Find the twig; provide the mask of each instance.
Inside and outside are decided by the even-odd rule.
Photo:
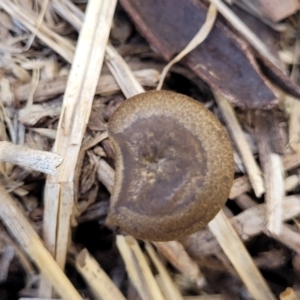
[[[117,238],[117,244],[118,248],[126,266],[127,271],[130,278],[135,287],[139,293],[142,300],[164,300],[162,294],[148,265],[143,253],[140,248],[136,240],[132,237],[128,236],[124,237],[119,235]]]
[[[252,206],[229,220],[242,240],[247,241],[251,238],[264,232],[266,221],[266,205],[264,204]],[[204,229],[187,238],[183,243],[186,247],[188,253],[194,257],[205,255],[211,255],[216,253],[221,250],[213,236],[207,229]],[[284,198],[282,209],[283,208],[282,221],[288,221],[300,214],[300,195],[293,195]],[[285,243],[282,239],[281,243]]]
[[[66,158],[57,170],[57,174],[47,179],[45,191],[44,234],[44,239],[47,246],[55,257],[59,265],[63,268],[65,263],[70,229],[70,221],[73,210],[74,194],[74,174],[83,136],[90,114],[93,99],[98,81],[113,16],[116,3],[116,0],[111,1],[107,0],[102,1],[92,0],[87,4],[86,17],[79,37],[74,59],[64,97],[62,110],[59,122],[56,140],[54,146],[54,150],[62,156]],[[43,282],[40,288],[40,296],[47,297],[51,297],[51,288]]]
[[[226,99],[218,93],[214,91],[215,98],[217,102],[225,122],[233,140],[240,154],[243,161],[249,177],[251,183],[254,191],[257,197],[261,197],[265,190],[261,171],[254,158],[251,152],[250,147],[247,141],[239,123],[236,117],[233,109]]]
[[[24,9],[20,6],[9,0],[1,0],[0,6],[16,20],[17,20],[26,27],[32,32],[35,32],[37,37],[39,38],[70,63],[72,63],[74,54],[74,46],[66,39],[57,34],[53,31],[48,28],[44,22],[39,23],[38,17],[34,13]],[[36,31],[36,29],[38,26],[40,30]]]
[[[208,8],[206,20],[197,33],[194,37],[182,51],[165,66],[161,74],[160,79],[158,85],[156,89],[159,90],[161,89],[164,81],[165,77],[170,69],[175,63],[179,61],[186,55],[194,49],[204,41],[212,30],[214,24],[217,17],[217,10],[215,6],[211,4],[210,4],[209,8]]]
[[[109,277],[94,258],[90,255],[87,249],[83,249],[76,257],[76,267],[85,280],[87,284],[91,289],[96,299],[115,300],[125,300],[125,298]]]
[[[239,18],[220,0],[208,0],[217,7],[218,11],[222,14],[224,18],[228,20],[234,28],[244,36],[248,41],[258,52],[264,58],[278,68],[284,71],[285,69],[283,63],[279,60],[270,52],[266,46],[248,27],[243,21]]]
[[[190,280],[196,283],[198,287],[202,288],[206,283],[206,281],[198,266],[196,262],[192,260],[182,245],[182,244],[177,241],[171,241],[169,242],[155,242],[153,243],[156,247],[172,265]]]
[[[2,185],[0,183],[0,200],[1,204],[0,209],[0,218],[7,228],[18,242],[24,251],[28,254],[31,259],[37,266],[41,272],[54,287],[64,300],[78,300],[82,299],[79,294],[72,285],[63,272],[59,267],[50,253],[46,250],[37,234],[23,215],[18,207]]]
[[[31,149],[27,147],[15,145],[6,141],[2,141],[0,144],[0,161],[3,161],[29,168],[33,170],[39,171],[45,173],[54,175],[56,171],[56,168],[60,165],[62,161],[62,157],[59,155],[54,153],[43,151]]]
[[[268,180],[270,180],[270,187],[268,195],[266,198],[267,210],[267,219],[268,217],[267,226],[267,230],[271,234],[279,235],[281,231],[282,221],[282,204],[284,196],[284,184],[283,171],[281,159],[279,155],[273,153],[269,155],[269,171]]]
[[[209,228],[217,239],[223,250],[233,265],[254,299],[275,300],[275,298],[265,281],[261,274],[255,265],[252,259],[244,245],[230,223],[225,215],[222,211],[208,224]]]
[[[161,286],[162,291],[164,290],[167,295],[167,297],[165,296],[166,299],[179,300],[183,300],[183,298],[174,282],[171,278],[166,268],[162,263],[155,252],[151,244],[147,243],[145,247],[147,252],[155,266],[159,274],[162,285],[164,289]]]

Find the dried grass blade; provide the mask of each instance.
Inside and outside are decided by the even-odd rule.
[[[204,41],[207,37],[212,29],[216,19],[217,15],[217,11],[216,7],[212,4],[208,8],[206,20],[205,21],[198,32],[185,48],[174,58],[165,66],[161,74],[160,79],[158,85],[156,89],[159,90],[161,89],[165,78],[167,74],[170,69],[175,63],[179,61],[187,54],[194,49]]]
[[[91,289],[96,299],[115,300],[125,300],[125,298],[109,277],[94,258],[90,254],[87,249],[83,249],[76,257],[76,267],[85,280],[87,284]]]
[[[272,235],[278,235],[281,233],[282,221],[283,208],[282,207],[284,196],[284,182],[282,161],[280,156],[274,153],[271,153],[268,158],[269,163],[268,172],[270,174],[266,174],[265,178],[270,181],[270,187],[267,196],[266,194],[267,216],[267,231]]]
[[[62,161],[62,157],[59,155],[54,153],[38,150],[28,148],[28,147],[16,145],[5,141],[1,141],[0,144],[0,161],[8,162],[14,164],[18,165],[48,174],[54,175],[58,166]]]
[[[39,23],[38,15],[37,17],[34,13],[31,13],[23,8],[12,1],[8,0],[2,0],[0,3],[0,7],[2,7],[7,13],[11,15],[12,18],[19,22],[26,27],[32,32],[35,32],[37,37],[41,39],[45,43],[70,63],[72,63],[74,54],[74,46],[66,39],[57,34],[53,31],[47,27],[47,25],[43,22]],[[40,30],[36,30],[38,26]]]
[[[171,277],[166,268],[159,259],[152,246],[148,243],[147,242],[145,247],[147,252],[155,266],[160,276],[161,281],[165,291],[168,296],[167,299],[179,300],[183,300],[183,298],[174,282]]]
[[[64,267],[68,242],[71,216],[73,212],[74,196],[74,175],[82,140],[90,114],[92,103],[102,66],[106,46],[116,3],[116,0],[111,1],[107,0],[101,1],[91,0],[88,4],[84,23],[79,38],[63,102],[63,106],[57,131],[57,135],[54,147],[54,151],[66,158],[57,170],[57,175],[47,178],[45,193],[45,208],[51,210],[44,213],[44,234],[45,240],[51,249],[61,268]],[[46,288],[42,281],[43,289],[40,288],[40,296],[47,297],[51,297],[51,291],[50,287]],[[52,205],[53,201],[58,202],[57,210],[52,209]],[[45,227],[50,224],[54,224],[53,228]]]
[[[254,299],[275,300],[275,296],[272,294],[270,289],[267,285],[264,279],[259,271],[255,265],[251,257],[227,218],[222,211],[208,224],[209,228],[212,232],[221,246],[223,250],[233,265]]]
[[[222,14],[224,18],[228,20],[236,30],[242,34],[248,41],[258,52],[265,59],[271,63],[276,67],[282,70],[285,70],[284,64],[273,55],[262,41],[249,29],[247,25],[234,14],[232,10],[230,10],[228,6],[226,6],[222,0],[208,0],[216,6],[220,14]]]
[[[129,236],[124,237],[119,235],[117,238],[117,246],[124,261],[129,276],[131,280],[138,292],[142,300],[165,300],[156,282],[143,253],[139,247],[138,243],[133,237]]]
[[[215,98],[228,129],[244,163],[246,169],[251,183],[254,191],[257,197],[261,197],[265,190],[262,173],[251,152],[250,147],[246,139],[239,123],[236,117],[233,109],[226,99],[218,93],[214,91]]]
[[[22,248],[34,262],[42,273],[53,285],[62,298],[66,300],[78,300],[82,299],[78,293],[50,254],[45,248],[37,234],[26,219],[4,187],[0,183],[0,217],[6,227],[18,242]]]

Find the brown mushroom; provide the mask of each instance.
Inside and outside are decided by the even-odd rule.
[[[209,221],[217,214],[227,199],[232,185],[234,170],[232,149],[224,128],[211,112],[198,102],[187,96],[168,91],[151,91],[134,96],[120,105],[109,120],[108,129],[109,138],[115,151],[116,159],[115,181],[111,198],[110,215],[122,230],[140,239],[155,241],[165,241],[179,239],[189,235],[206,226]]]

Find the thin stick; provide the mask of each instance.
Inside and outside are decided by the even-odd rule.
[[[168,299],[179,300],[183,300],[183,298],[174,282],[171,277],[166,268],[161,262],[150,243],[146,243],[145,247],[147,252],[155,266],[160,276],[161,281],[168,296]]]
[[[282,206],[284,195],[284,183],[282,162],[280,156],[274,153],[271,153],[268,160],[269,162],[268,170],[269,168],[268,177],[269,182],[268,197],[266,194],[267,216],[268,220],[267,221],[267,230],[271,234],[279,235],[281,231],[282,221]]]
[[[94,258],[90,255],[87,249],[83,249],[76,257],[76,267],[87,283],[94,295],[96,299],[115,300],[125,300],[125,298],[109,277]]]
[[[162,255],[179,271],[187,278],[192,281],[196,283],[198,287],[202,287],[207,283],[197,263],[193,260],[191,258],[181,243],[177,241],[170,241],[168,242],[155,242],[153,243]],[[180,259],[177,258],[180,257]]]
[[[0,161],[8,162],[14,164],[18,165],[48,174],[54,175],[57,167],[61,164],[62,160],[61,156],[57,154],[45,151],[36,150],[23,146],[15,145],[6,141],[2,141],[0,144]]]
[[[78,300],[82,299],[81,297],[59,267],[50,253],[46,250],[37,234],[26,219],[14,201],[1,184],[0,185],[0,217],[2,221],[23,249],[37,266],[41,272],[54,287],[64,300]]]
[[[222,211],[208,224],[209,228],[212,232],[221,246],[223,250],[233,265],[254,299],[274,300],[276,299],[270,290],[261,274],[255,265],[252,259],[247,250],[229,221]]]
[[[248,42],[257,50],[260,55],[270,62],[275,66],[283,70],[285,69],[283,63],[274,56],[269,50],[266,46],[249,28],[243,21],[234,14],[232,10],[231,10],[220,0],[208,0],[216,6],[220,14],[222,14],[225,19],[239,32],[243,35]]]
[[[239,152],[244,163],[246,169],[255,194],[259,198],[265,191],[264,184],[261,171],[254,158],[251,151],[250,146],[247,141],[241,127],[239,123],[232,107],[226,99],[214,90],[214,95],[228,129],[235,144]]]
[[[80,34],[72,67],[64,96],[63,105],[58,127],[56,140],[54,146],[54,151],[60,154],[65,159],[58,169],[56,175],[48,178],[46,183],[45,194],[44,235],[44,239],[46,244],[52,252],[61,268],[64,268],[66,257],[70,228],[70,221],[73,210],[74,198],[74,174],[84,132],[90,115],[92,103],[102,66],[106,46],[116,3],[116,0],[105,0],[101,1],[95,0],[90,0],[86,10],[86,17]],[[42,288],[40,288],[40,296],[47,297],[51,297],[51,290],[49,286],[47,289],[42,281]]]
[[[129,67],[124,61],[123,59],[113,47],[109,43],[106,50],[105,61],[110,70],[120,87],[126,98],[132,97],[134,95],[144,92],[143,88],[137,80]]]
[[[8,0],[1,0],[0,5],[7,13],[11,15],[11,17],[18,21],[32,32],[36,33],[36,36],[39,38],[70,63],[72,63],[74,54],[74,47],[71,42],[64,38],[59,35],[50,29],[49,29],[44,22],[38,23],[40,22],[39,17],[34,14],[34,13],[27,10],[16,4],[12,1]],[[39,28],[38,32],[35,28]]]
[[[141,299],[146,300],[164,300],[162,294],[142,252],[136,240],[132,237],[128,236],[124,237],[119,235],[117,238],[117,244],[118,248],[126,266],[127,271],[130,278],[135,287],[140,295]]]
[[[182,51],[165,66],[161,74],[160,79],[158,85],[156,89],[159,90],[161,89],[165,78],[167,74],[170,69],[175,63],[179,61],[186,55],[194,49],[204,41],[207,37],[211,31],[215,22],[217,15],[217,10],[215,6],[211,4],[210,5],[208,9],[206,19],[203,25],[202,25],[200,29],[194,37]]]
[[[106,63],[125,96],[128,98],[136,94],[144,92],[144,89],[138,81],[129,67],[115,49],[112,45],[108,44],[106,48],[106,52],[105,59]],[[83,14],[73,3],[68,0],[63,0],[63,6],[58,0],[54,0],[54,8],[61,12],[66,10],[66,7],[72,8],[72,12],[70,11],[66,16],[64,13],[64,17],[67,17],[69,22],[79,31],[82,22]]]

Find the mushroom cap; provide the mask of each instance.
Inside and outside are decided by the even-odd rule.
[[[121,229],[139,239],[155,241],[163,241],[176,240],[192,234],[204,227],[212,220],[226,202],[233,182],[234,168],[232,148],[224,128],[211,112],[198,102],[187,96],[168,91],[150,91],[135,96],[127,100],[118,107],[111,117],[108,124],[108,134],[116,155],[115,163],[116,167],[113,191],[111,196],[110,215]]]

